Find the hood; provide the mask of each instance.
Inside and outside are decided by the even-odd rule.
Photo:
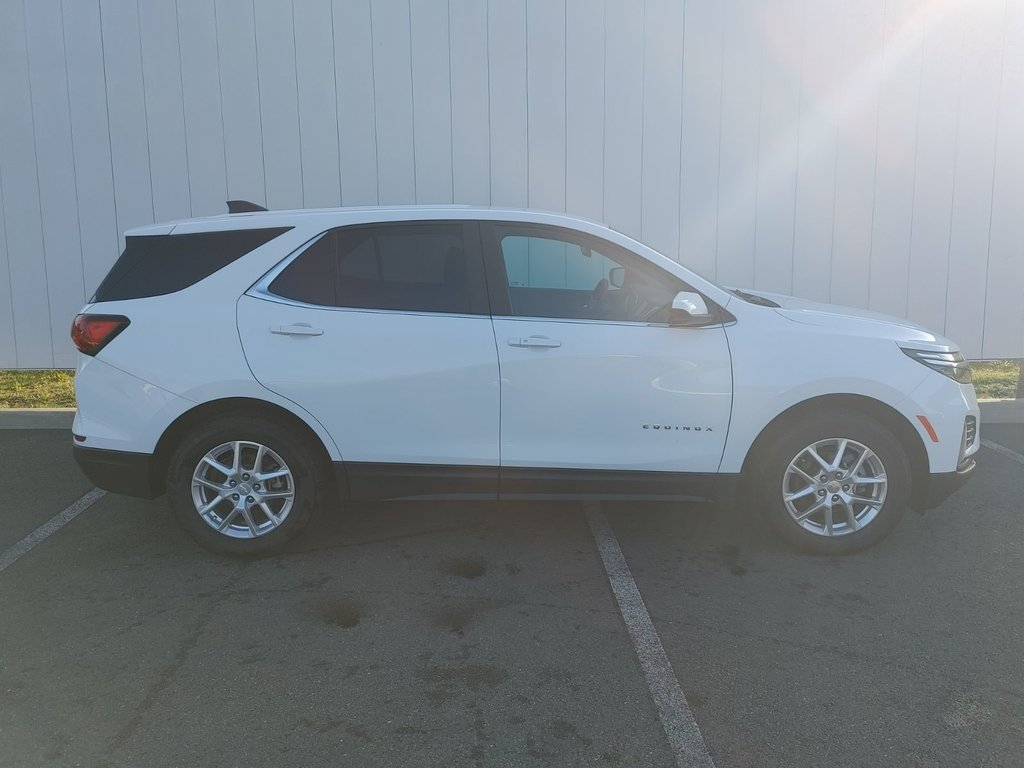
[[[796,297],[757,290],[744,291],[771,300],[780,306],[773,311],[787,319],[798,323],[834,329],[839,332],[888,338],[898,342],[911,342],[923,348],[958,350],[958,346],[948,339],[931,331],[924,327],[907,319],[868,310],[813,301]]]

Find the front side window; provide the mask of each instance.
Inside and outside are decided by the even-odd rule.
[[[381,225],[341,228],[324,233],[279,274],[269,286],[270,293],[301,302],[325,306],[424,312],[466,313],[470,312],[470,295],[463,227],[457,223],[426,223],[407,225]]]
[[[686,287],[681,281],[638,256],[610,244],[572,235],[498,227],[497,234],[507,279],[512,314],[516,316],[639,322],[666,322],[674,295]]]

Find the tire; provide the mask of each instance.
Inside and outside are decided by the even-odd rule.
[[[909,460],[899,440],[883,425],[861,412],[843,409],[794,419],[765,447],[756,477],[754,495],[770,526],[784,541],[805,552],[821,555],[849,554],[872,546],[890,534],[908,506],[911,493],[911,474]],[[837,463],[840,447],[844,452]]]
[[[333,495],[333,487],[327,461],[317,449],[288,425],[269,418],[233,415],[219,418],[199,427],[181,441],[169,461],[167,477],[167,494],[173,514],[189,537],[210,550],[233,555],[260,555],[276,552],[308,525],[318,511]],[[257,458],[261,472],[255,472]]]

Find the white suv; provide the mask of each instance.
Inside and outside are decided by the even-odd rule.
[[[969,367],[954,343],[903,320],[786,297],[722,288],[624,235],[590,222],[552,213],[451,206],[268,212],[235,202],[227,215],[145,227],[128,232],[126,249],[73,325],[72,336],[82,354],[76,376],[75,458],[92,481],[107,490],[151,498],[166,492],[175,515],[193,538],[217,550],[248,554],[276,549],[306,525],[317,510],[351,499],[630,499],[735,501],[760,510],[783,539],[818,553],[850,552],[881,540],[908,506],[921,510],[939,503],[969,477],[979,445],[978,410]]]

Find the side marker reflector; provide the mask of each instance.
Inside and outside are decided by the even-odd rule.
[[[932,425],[925,415],[917,415],[917,418],[921,423],[931,439],[933,443],[938,443],[939,439]]]

